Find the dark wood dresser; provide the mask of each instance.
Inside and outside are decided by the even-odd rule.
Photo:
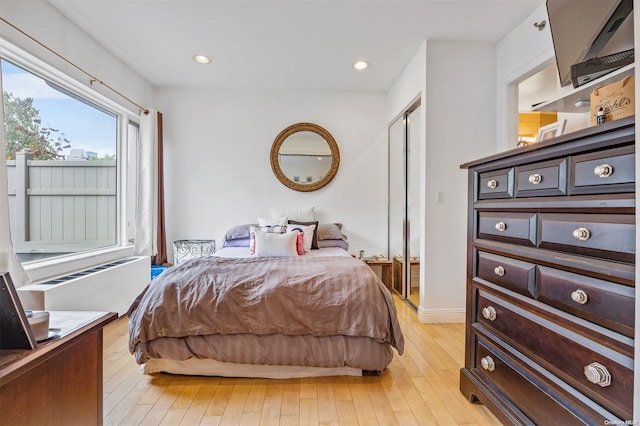
[[[504,424],[613,424],[632,420],[633,408],[635,277],[635,123],[632,117],[589,128],[530,146],[501,153],[462,165],[469,170],[469,205],[465,367],[461,370],[460,391],[470,400],[484,403]]]
[[[103,337],[102,328],[117,318],[117,313],[97,312],[63,312],[51,311],[50,327],[57,329],[56,336],[40,344],[33,350],[0,350],[0,425],[101,425],[103,421]]]

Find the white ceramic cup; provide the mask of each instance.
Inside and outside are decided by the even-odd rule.
[[[30,325],[33,333],[36,340],[39,341],[43,340],[47,338],[49,333],[49,312],[43,311],[34,311],[29,315],[26,316]]]

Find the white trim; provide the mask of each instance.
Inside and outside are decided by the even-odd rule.
[[[110,262],[133,255],[133,246],[128,246],[124,247],[118,246],[114,246],[101,250],[85,251],[70,255],[50,258],[45,260],[23,263],[23,267],[29,276],[32,282],[42,281],[54,277],[64,275],[70,272],[89,268],[101,264]]]
[[[418,318],[421,323],[429,324],[440,323],[465,323],[466,317],[466,311],[464,308],[452,309],[428,309],[421,306],[418,309]]]

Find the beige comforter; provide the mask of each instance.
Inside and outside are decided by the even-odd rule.
[[[387,347],[391,345],[402,355],[404,341],[391,294],[364,262],[348,257],[301,257],[287,258],[257,258],[235,259],[211,257],[195,259],[171,268],[156,278],[134,304],[130,312],[130,350],[140,364],[151,358],[166,357],[181,359],[189,357],[206,357],[207,347],[214,343],[234,336],[269,339],[278,336],[297,339],[301,336],[340,339],[355,337],[352,342],[363,340],[370,345]],[[293,355],[291,362],[277,361],[284,363],[296,363],[309,357]],[[309,363],[323,365],[335,361],[316,360]],[[286,350],[296,352],[295,346]]]

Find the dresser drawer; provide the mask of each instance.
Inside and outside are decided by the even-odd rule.
[[[535,277],[536,265],[534,264],[480,251],[478,253],[477,276],[491,282],[530,297],[534,297],[535,293],[535,285],[536,281]]]
[[[583,423],[566,407],[555,399],[558,394],[544,385],[534,382],[530,373],[520,366],[508,355],[494,348],[489,344],[485,344],[480,338],[476,344],[476,359],[475,370],[482,379],[492,385],[505,390],[503,397],[509,400],[515,405],[533,422],[540,425],[569,425]],[[591,422],[602,422],[606,419],[592,418]],[[587,419],[583,421],[588,424]],[[578,411],[574,406],[574,411]]]
[[[536,213],[486,212],[479,212],[478,217],[478,238],[483,238],[500,241],[510,242],[530,246],[536,246]]]
[[[538,218],[540,229],[539,247],[546,248],[631,263],[635,263],[635,217],[631,215],[579,214],[549,214],[541,213]]]
[[[630,146],[576,156],[571,159],[570,186],[570,194],[582,194],[624,192],[633,192],[635,181],[635,158],[634,154],[635,148]]]
[[[631,418],[633,394],[633,360],[586,337],[561,326],[528,310],[526,305],[517,305],[480,290],[477,304],[478,322],[483,326],[500,334],[515,347],[593,400],[622,418]],[[600,384],[593,383],[587,379],[587,374]]]
[[[553,196],[566,194],[567,184],[567,159],[558,159],[545,162],[526,165],[516,167],[516,197]]]
[[[514,168],[482,173],[479,174],[478,183],[478,199],[504,198],[509,198],[513,197],[514,173]]]
[[[610,329],[631,338],[634,338],[635,301],[634,294],[635,288],[547,267],[538,266],[537,281],[538,300],[562,310]]]

